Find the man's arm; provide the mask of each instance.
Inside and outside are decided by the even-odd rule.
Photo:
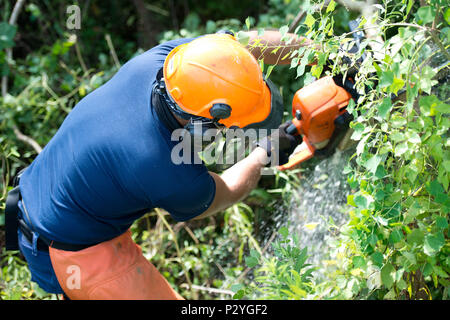
[[[313,42],[306,38],[291,33],[287,33],[285,38],[289,39],[285,41],[281,41],[282,37],[281,33],[276,30],[265,30],[263,34],[259,37],[257,31],[246,31],[250,38],[247,47],[252,54],[258,59],[264,59],[264,64],[277,65],[290,64],[292,60],[289,55],[284,59],[281,58],[303,46],[312,46]],[[272,53],[279,45],[280,47],[276,52]]]
[[[261,175],[261,169],[264,167],[268,160],[267,151],[260,147],[257,147],[244,159],[240,161],[225,171],[220,176],[212,172],[209,172],[215,181],[216,189],[215,197],[209,208],[202,214],[193,219],[201,219],[207,217],[223,210],[229,207],[235,203],[241,200],[246,196],[256,187]]]

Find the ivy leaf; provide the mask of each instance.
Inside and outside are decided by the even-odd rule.
[[[431,93],[431,89],[433,85],[437,84],[437,80],[432,80],[436,73],[430,66],[425,66],[422,71],[422,74],[419,80],[420,88],[425,92],[429,94]]]
[[[363,124],[358,122],[351,125],[351,126],[354,131],[351,137],[351,139],[356,141],[360,140],[364,131],[365,127]]]

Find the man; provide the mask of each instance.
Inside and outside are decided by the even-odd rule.
[[[255,57],[231,35],[223,33],[191,39],[182,39],[166,42],[127,62],[112,79],[80,101],[66,119],[54,137],[20,177],[19,228],[19,248],[27,260],[33,280],[48,292],[62,294],[71,299],[182,299],[150,262],[145,259],[139,247],[132,241],[129,228],[133,222],[154,207],[164,208],[178,221],[202,218],[217,213],[244,198],[256,185],[271,152],[270,139],[263,139],[247,157],[219,175],[208,171],[203,164],[174,164],[171,158],[171,151],[178,142],[171,140],[172,131],[183,128],[194,134],[191,129],[197,125],[202,127],[275,128],[281,123],[281,111],[278,91],[269,81],[264,79]],[[289,63],[279,57],[287,51],[276,52],[256,48],[252,54],[270,63]],[[282,132],[280,139],[280,153],[285,159],[293,150],[299,140]],[[281,34],[269,30],[259,41],[270,48],[281,44]],[[296,38],[290,49],[298,48],[304,41]],[[249,32],[251,44],[257,37],[256,32]]]

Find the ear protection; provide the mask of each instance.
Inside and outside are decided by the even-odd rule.
[[[211,143],[211,141],[204,141],[203,137],[205,136],[206,131],[212,129],[217,131],[226,127],[219,123],[219,120],[228,118],[231,114],[232,109],[228,104],[218,103],[212,105],[209,111],[213,119],[206,118],[198,116],[194,116],[184,111],[175,103],[167,92],[164,81],[162,77],[162,72],[158,73],[157,82],[153,88],[153,94],[157,94],[163,102],[174,114],[183,119],[190,121],[183,127],[186,131],[183,140],[187,139],[191,139],[191,146],[195,148],[198,152]]]

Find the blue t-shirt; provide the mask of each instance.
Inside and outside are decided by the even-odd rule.
[[[174,164],[171,159],[171,150],[179,141],[171,141],[171,132],[159,119],[152,105],[151,98],[152,87],[168,53],[175,47],[193,39],[180,39],[164,43],[130,60],[106,83],[82,99],[69,114],[56,134],[22,175],[20,182],[21,193],[32,224],[37,232],[52,240],[68,243],[89,244],[105,241],[124,233],[133,222],[154,207],[164,208],[178,221],[188,220],[204,212],[210,205],[215,195],[215,183],[203,164]]]

